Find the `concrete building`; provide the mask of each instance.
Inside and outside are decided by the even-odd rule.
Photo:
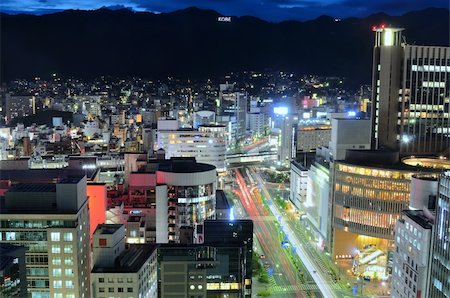
[[[400,149],[401,152],[419,154],[417,153],[436,154],[445,150],[449,147],[448,128],[449,117],[450,81],[448,74],[450,70],[450,47],[444,47],[409,45],[404,42],[401,28],[383,28],[374,28],[375,34],[375,44],[373,54],[372,109],[372,120],[373,148],[383,148]]]
[[[345,158],[345,153],[347,149],[369,150],[371,147],[371,121],[368,119],[344,118],[333,118],[331,121],[331,138],[329,145],[333,160],[341,160]]]
[[[199,126],[198,130],[188,129],[165,130],[158,128],[157,137],[157,145],[158,149],[164,149],[167,158],[176,157],[193,157],[199,162],[215,165],[218,171],[225,171],[226,169],[225,160],[227,141],[226,127],[222,125],[210,124]]]
[[[450,269],[448,265],[450,258],[449,245],[450,247],[450,240],[448,236],[448,232],[450,228],[450,220],[449,216],[450,208],[450,172],[447,171],[440,176],[438,197],[436,204],[436,214],[435,227],[433,237],[433,246],[431,254],[431,271],[429,283],[429,292],[427,297],[446,297],[450,296],[450,282],[448,278],[450,275]]]
[[[123,225],[111,224],[104,224],[97,227],[93,237],[93,267],[91,272],[92,290],[92,298],[109,297],[114,297],[125,298],[132,297],[153,298],[157,298],[157,252],[156,245],[143,244],[141,245],[129,245],[126,249],[125,244],[125,230]]]
[[[421,297],[438,297],[428,295],[428,282],[429,274],[430,254],[432,247],[432,237],[434,222],[434,216],[429,212],[425,212],[422,210],[404,210],[402,218],[397,221],[395,232],[395,251],[393,259],[392,280],[392,284],[391,297],[396,298]]]
[[[88,202],[86,194],[86,177],[63,179],[57,184],[18,184],[10,188],[6,193],[0,209],[0,223],[1,235],[0,242],[25,246],[27,248],[26,259],[28,290],[31,297],[49,298],[54,297],[91,297],[89,284],[90,262],[89,227],[89,215],[87,206]]]
[[[280,112],[279,108],[275,108],[273,122],[274,120],[274,127],[278,132],[278,142],[277,147],[278,157],[278,161],[283,164],[288,165],[293,158],[295,158],[297,149],[297,134],[298,116],[294,115],[288,115],[287,109],[285,114],[283,109]]]
[[[215,112],[211,111],[198,111],[194,113],[193,126],[194,129],[198,129],[198,127],[202,125],[206,125],[210,124],[215,123]]]
[[[318,148],[322,146],[326,146],[330,142],[331,136],[331,125],[324,123],[326,124],[302,124],[298,126],[297,137],[297,152],[314,152]]]

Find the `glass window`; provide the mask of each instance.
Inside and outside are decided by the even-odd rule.
[[[57,265],[55,266],[61,265],[61,258],[57,257],[53,258],[52,259],[52,265]]]
[[[66,259],[65,257],[64,264],[67,265],[73,265],[74,261],[73,262],[73,257],[67,257]]]
[[[105,288],[101,287],[99,288],[99,292],[105,292]]]
[[[56,268],[54,269],[53,270],[53,276],[56,277],[61,277],[62,271],[60,268]]]
[[[66,280],[65,284],[66,288],[71,289],[75,288],[74,287],[74,284],[72,280]]]
[[[75,294],[71,293],[70,294],[66,294],[66,298],[75,298]]]
[[[73,233],[71,232],[66,232],[68,233],[64,233],[63,236],[64,241],[73,241]]]
[[[99,278],[99,283],[104,283],[105,279],[103,278]]]
[[[16,233],[14,232],[6,232],[6,240],[11,241],[12,239],[12,241],[16,240]]]
[[[72,277],[74,275],[73,270],[74,269],[65,269],[65,276],[70,277]]]
[[[51,232],[51,241],[60,241],[60,232]]]
[[[132,287],[128,287],[127,290],[128,293],[132,293],[133,292],[133,288]]]
[[[52,253],[60,253],[61,251],[61,249],[59,245],[52,245]]]
[[[53,298],[63,298],[63,294],[61,293],[54,293]]]
[[[73,253],[73,246],[71,245],[65,245],[64,248],[64,253]]]
[[[53,288],[62,288],[62,280],[54,280],[53,283]]]
[[[112,287],[108,288],[108,292],[111,293],[115,292],[114,291],[114,289],[115,288]]]

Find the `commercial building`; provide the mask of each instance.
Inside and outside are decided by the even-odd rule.
[[[296,145],[297,143],[297,152],[313,152],[319,147],[328,145],[330,141],[331,137],[331,125],[326,123],[322,124],[308,124],[304,123],[298,126]]]
[[[123,225],[111,224],[98,225],[93,237],[93,267],[91,272],[92,290],[92,297],[96,298],[105,297],[114,297],[125,298],[132,297],[153,298],[157,298],[157,252],[156,245],[145,244],[139,245],[129,245],[126,249],[125,244],[125,231]]]
[[[437,175],[441,170],[433,168],[428,168],[417,166],[413,167],[400,162],[398,152],[384,151],[368,151],[348,150],[345,160],[335,162],[333,167],[332,190],[333,207],[332,236],[333,251],[332,255],[334,259],[350,259],[355,257],[359,259],[354,270],[368,275],[376,273],[379,278],[387,277],[390,272],[394,241],[394,227],[401,214],[402,210],[408,209],[410,201],[410,183],[413,175],[423,173],[433,175]],[[373,263],[377,266],[367,266]]]
[[[373,54],[372,109],[372,118],[373,148],[389,148],[403,152],[418,154],[416,153],[436,154],[445,150],[449,147],[448,126],[450,119],[449,107],[450,97],[450,78],[448,74],[450,70],[450,47],[409,45],[404,42],[401,28],[389,28],[384,26],[380,28],[374,28],[375,34],[375,44]]]
[[[225,171],[226,169],[225,161],[227,145],[227,134],[225,126],[213,124],[206,125],[200,125],[197,130],[187,129],[165,130],[158,128],[157,137],[157,145],[158,149],[164,149],[167,158],[176,157],[195,157],[198,162],[200,162],[214,165],[218,171]]]
[[[86,194],[86,176],[75,178],[68,178],[52,184],[18,184],[9,188],[1,202],[0,215],[0,242],[17,245],[22,245],[27,248],[26,259],[28,290],[31,297],[42,298],[58,297],[75,298],[91,297],[89,284],[90,263],[89,224],[88,202]]]
[[[219,97],[218,114],[222,116],[226,115],[230,116],[235,117],[236,121],[236,136],[237,140],[238,140],[244,137],[246,132],[246,122],[247,106],[248,96],[246,92],[237,91],[234,84],[220,84]]]
[[[274,127],[278,132],[277,148],[278,156],[278,161],[283,164],[288,165],[293,158],[295,158],[297,150],[297,134],[298,116],[294,115],[288,115],[288,110],[284,110],[282,107],[274,108],[274,113],[275,115],[273,119],[274,123]]]
[[[8,297],[15,298],[27,296],[27,280],[26,275],[25,254],[26,248],[23,246],[12,245],[4,243],[0,243],[0,297]]]
[[[22,96],[12,95],[9,93],[7,93],[5,99],[6,122],[10,124],[13,119],[28,116],[36,113],[36,96]]]
[[[198,225],[202,225],[204,220],[209,219],[215,219],[215,201],[217,177],[215,167],[209,164],[197,163],[192,159],[176,160],[174,159],[169,162],[161,164],[156,172],[156,243],[178,242],[187,243],[203,243],[203,238],[202,233],[196,229]],[[186,233],[188,234],[180,233],[184,228],[191,232]]]

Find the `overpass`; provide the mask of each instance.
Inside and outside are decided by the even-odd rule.
[[[236,164],[249,163],[262,162],[274,160],[277,160],[277,152],[269,151],[264,151],[260,152],[253,152],[241,153],[231,154],[226,156],[226,162],[229,164]]]

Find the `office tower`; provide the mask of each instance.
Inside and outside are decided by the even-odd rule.
[[[401,28],[388,28],[384,27],[374,28],[375,34],[375,43],[373,55],[372,102],[372,120],[373,148],[382,148],[399,149],[405,153],[421,153],[434,154],[445,151],[449,147],[448,128],[450,121],[449,109],[450,93],[450,78],[448,74],[450,70],[450,47],[444,47],[409,45],[404,43]]]
[[[253,220],[206,220],[204,223],[204,244],[218,247],[222,250],[225,250],[228,246],[233,252],[236,246],[245,248],[245,271],[243,280],[245,285],[244,292],[245,297],[251,297],[252,283],[252,264],[253,242]]]
[[[247,106],[248,96],[246,92],[241,92],[236,90],[235,84],[220,84],[219,99],[218,115],[222,116],[226,116],[235,117],[236,121],[236,137],[238,141],[245,136],[246,128],[246,122]]]
[[[450,260],[450,240],[449,236],[450,222],[449,213],[450,215],[450,172],[446,172],[440,176],[439,187],[439,192],[436,204],[436,213],[435,228],[433,236],[433,244],[431,262],[431,273],[430,278],[429,293],[428,297],[446,297],[450,296],[450,282],[448,278],[450,275],[450,269],[448,265]]]
[[[226,153],[227,139],[226,127],[222,125],[212,124],[199,125],[198,130],[190,129],[181,129],[170,127],[171,129],[166,130],[165,127],[160,128],[158,124],[157,141],[158,149],[164,149],[167,158],[176,157],[193,157],[199,162],[210,164],[215,166],[218,171],[222,172],[226,170],[225,157]]]
[[[91,272],[92,290],[92,297],[132,297],[153,298],[157,298],[157,254],[156,245],[145,244],[139,245],[129,245],[126,249],[125,244],[125,230],[123,225],[113,224],[104,224],[98,226],[93,235],[93,267]]]
[[[89,224],[88,203],[86,192],[86,176],[82,177],[63,179],[55,184],[18,184],[11,187],[4,196],[0,213],[1,243],[6,243],[25,246],[27,248],[26,259],[28,290],[31,297],[74,297],[86,298],[90,297],[90,283],[89,278],[90,266]]]
[[[0,297],[27,297],[27,280],[25,260],[25,256],[26,248],[23,246],[12,245],[4,243],[0,243]]]
[[[246,278],[245,273],[246,255],[244,246],[236,245],[205,245],[193,244],[189,245],[165,244],[161,244],[158,248],[158,287],[159,297],[171,298],[186,297],[195,297],[199,298],[214,297],[245,297],[245,286]]]
[[[274,107],[274,126],[278,131],[278,145],[277,143],[278,160],[280,163],[285,164],[289,163],[291,159],[295,158],[297,149],[297,136],[298,116],[290,115],[287,107]]]

